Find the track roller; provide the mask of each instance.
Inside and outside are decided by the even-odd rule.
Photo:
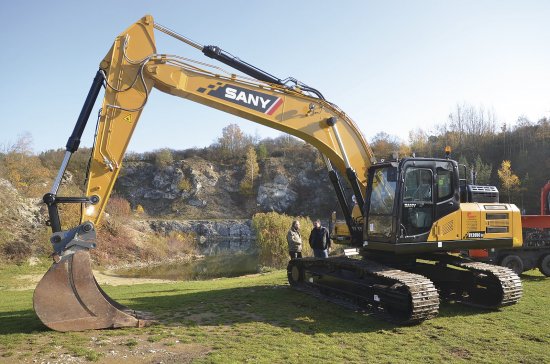
[[[424,256],[412,267],[407,268],[415,273],[425,276],[432,280],[440,292],[443,299],[460,302],[472,306],[489,309],[496,309],[517,303],[522,296],[522,285],[519,277],[512,269],[480,262],[474,262],[460,257],[447,254],[436,254],[428,256]]]
[[[439,295],[433,283],[428,279],[419,275],[388,267],[370,260],[361,260],[339,257],[333,257],[324,259],[306,258],[291,260],[288,265],[287,272],[289,283],[293,288],[324,299],[350,309],[371,312],[381,315],[384,319],[401,324],[415,324],[431,318],[437,315],[439,306]]]

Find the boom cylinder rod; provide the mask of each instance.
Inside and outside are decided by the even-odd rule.
[[[278,78],[238,58],[231,55],[220,48],[216,46],[205,46],[202,50],[203,54],[209,57],[217,60],[250,76],[258,80],[266,82],[281,85],[285,84]]]
[[[346,168],[352,168],[350,163],[344,146],[337,127],[336,122],[337,121],[336,117],[331,117],[327,119],[327,124],[331,127],[334,132],[335,137],[343,158]]]
[[[58,173],[54,181],[51,189],[50,192],[52,195],[56,195],[60,186],[63,176],[68,164],[72,154],[73,153],[69,151],[65,151],[64,157],[60,167],[58,171]]]
[[[358,179],[357,174],[354,169],[350,168],[347,168],[346,171],[347,177],[351,185],[353,191],[356,198],[356,201],[359,207],[362,214],[364,215],[364,199],[360,184]]]
[[[363,212],[364,206],[364,199],[358,179],[355,171],[352,167],[350,163],[343,143],[336,124],[338,118],[334,117],[327,118],[327,123],[332,129],[338,145],[340,150],[346,167],[346,171],[347,177],[355,194],[356,200],[360,208],[361,212]]]
[[[56,195],[58,191],[62,179],[72,154],[78,149],[82,135],[98,95],[103,83],[103,74],[98,70],[95,76],[91,87],[89,91],[72,133],[67,142],[66,147],[66,151],[60,168],[50,191],[51,195]]]
[[[186,37],[179,34],[172,30],[157,23],[154,23],[154,28],[181,41],[201,51],[202,51],[204,47],[200,44]]]
[[[353,230],[353,221],[350,207],[346,199],[344,192],[343,187],[336,171],[334,170],[330,161],[325,155],[322,155],[326,166],[329,173],[329,178],[333,186],[339,203],[347,225],[351,233]]]
[[[217,60],[225,64],[261,81],[281,85],[285,84],[278,78],[238,58],[233,56],[219,47],[210,45],[206,46],[200,44],[168,28],[157,23],[154,23],[154,28],[183,42],[201,51],[206,56]]]
[[[61,225],[57,205],[56,196],[60,186],[63,177],[66,170],[72,154],[77,151],[79,146],[82,135],[96,100],[103,83],[104,78],[102,73],[99,69],[96,74],[78,118],[72,133],[67,142],[66,147],[66,151],[62,162],[52,186],[50,192],[43,197],[43,202],[47,204],[49,217],[52,230],[52,232],[56,232],[61,231]]]

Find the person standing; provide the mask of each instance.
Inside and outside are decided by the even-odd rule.
[[[292,225],[287,234],[287,239],[290,259],[302,258],[302,240],[299,229],[300,229],[300,224],[298,220],[293,220]]]
[[[309,243],[314,252],[314,256],[318,258],[327,258],[331,244],[328,230],[322,226],[320,221],[318,218],[314,223],[314,227],[311,232],[309,239]]]

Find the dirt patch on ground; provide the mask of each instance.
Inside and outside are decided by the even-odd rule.
[[[450,353],[455,357],[463,359],[469,359],[471,356],[472,355],[470,351],[464,348],[461,348],[455,347],[450,349]]]
[[[149,284],[150,283],[173,283],[176,281],[162,279],[140,278],[135,278],[121,277],[109,274],[109,272],[102,273],[94,270],[93,272],[96,279],[100,285],[103,284],[116,286],[121,285]]]
[[[190,363],[194,360],[208,354],[212,350],[208,347],[197,344],[184,344],[175,342],[174,345],[168,346],[161,344],[148,343],[130,350],[122,348],[122,350],[111,350],[107,354],[97,362],[109,364],[130,363]]]
[[[115,286],[124,285],[147,284],[169,283],[173,283],[176,281],[162,279],[140,278],[134,278],[122,277],[111,275],[107,272],[103,273],[95,270],[92,270],[97,281],[101,285],[110,285]],[[21,284],[16,284],[17,288],[7,289],[18,291],[35,289],[36,286],[43,276],[45,274],[30,274],[28,275],[21,275],[16,277],[16,280]]]
[[[217,316],[215,313],[211,312],[204,312],[195,314],[187,315],[186,317],[187,319],[195,322],[199,324],[202,324],[216,317]]]
[[[183,343],[175,338],[168,338],[152,342],[144,335],[131,336],[113,336],[107,337],[91,336],[87,342],[79,344],[80,354],[76,355],[57,345],[51,345],[46,338],[39,339],[30,350],[26,350],[25,353],[16,351],[12,352],[10,357],[0,357],[0,363],[47,363],[51,364],[72,363],[87,363],[91,362],[111,364],[130,363],[146,364],[151,363],[189,363],[208,354],[213,350],[208,346],[192,343]]]

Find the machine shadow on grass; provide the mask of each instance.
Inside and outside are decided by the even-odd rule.
[[[11,334],[27,334],[46,331],[51,331],[45,325],[44,326],[31,308],[27,310],[24,310],[8,312],[0,312],[0,335]]]
[[[535,282],[544,281],[549,278],[544,276],[540,276],[521,274],[523,275],[520,275],[521,280],[524,281]]]
[[[297,332],[306,334],[325,333],[366,333],[399,328],[399,324],[385,321],[376,314],[356,312],[293,290],[287,286],[260,285],[235,288],[200,291],[190,289],[161,286],[157,289],[151,289],[132,294],[130,288],[125,292],[110,295],[134,310],[153,313],[159,325],[189,327],[202,325],[211,326],[258,322],[280,327],[285,327]],[[49,331],[40,321],[32,309],[8,312],[0,312],[0,335],[9,334],[26,334]],[[441,302],[440,309],[438,317],[460,317],[483,314],[491,311],[466,306],[452,302]],[[106,286],[106,291],[111,291],[113,287]]]

